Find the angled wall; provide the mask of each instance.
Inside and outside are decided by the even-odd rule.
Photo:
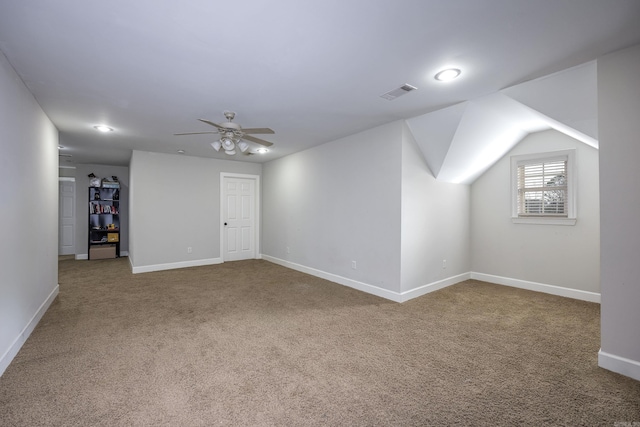
[[[431,173],[408,127],[403,129],[402,158],[401,223],[401,289],[404,300],[435,290],[466,279],[470,270],[470,186],[437,181]]]
[[[469,245],[469,186],[439,182],[434,178],[405,121],[397,121],[264,164],[263,180],[264,192],[263,215],[263,257],[268,260],[377,295],[400,302],[466,279],[470,268]]]

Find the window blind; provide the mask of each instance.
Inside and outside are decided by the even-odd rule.
[[[567,159],[518,163],[517,170],[517,177],[518,189],[517,194],[518,216],[544,216],[567,217]]]

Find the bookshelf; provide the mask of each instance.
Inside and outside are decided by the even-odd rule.
[[[115,258],[120,256],[120,199],[119,201],[120,189],[118,183],[103,184],[103,187],[89,187],[89,206],[88,259],[96,259]]]

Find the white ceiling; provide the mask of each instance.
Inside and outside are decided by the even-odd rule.
[[[432,172],[439,181],[470,184],[526,136],[531,133],[549,129],[554,129],[598,149],[597,132],[597,61],[590,62],[533,80],[478,98],[408,119],[406,121]]]
[[[211,148],[212,135],[174,136],[176,132],[212,130],[197,118],[223,122],[223,110],[233,110],[242,127],[271,127],[276,134],[262,136],[276,143],[266,156],[235,156],[242,161],[267,161],[391,121],[406,119],[435,176],[453,182],[471,182],[491,161],[482,155],[498,153],[529,130],[552,127],[586,137],[588,143],[597,144],[595,89],[585,91],[579,79],[588,82],[595,80],[595,63],[573,69],[570,79],[561,73],[532,81],[640,42],[640,0],[449,0],[445,2],[418,0],[293,0],[183,1],[121,0],[25,0],[0,2],[0,48],[59,130],[63,152],[74,156],[61,158],[61,164],[88,163],[127,165],[132,149],[169,153],[182,149],[192,156],[229,158]],[[447,65],[463,69],[460,79],[444,84],[435,81],[432,75]],[[406,82],[419,88],[391,102],[379,97]],[[502,136],[479,141],[480,129],[488,127],[496,122]],[[104,123],[116,129],[108,135],[97,133],[92,126]],[[542,95],[556,92],[555,100]]]

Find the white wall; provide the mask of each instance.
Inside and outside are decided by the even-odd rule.
[[[129,256],[134,272],[216,263],[221,261],[220,246],[220,172],[261,175],[262,164],[202,158],[179,155],[172,155],[139,151],[134,151],[130,162],[129,225]],[[187,247],[192,247],[192,253],[187,253]]]
[[[101,179],[117,176],[121,186],[120,191],[120,201],[119,205],[120,211],[120,250],[121,254],[128,252],[129,246],[129,168],[121,166],[100,165],[86,164],[78,164],[75,171],[76,187],[76,252],[77,258],[82,258],[86,259],[88,255],[88,211],[89,173],[93,173]]]
[[[304,267],[335,281],[382,295],[380,289],[398,294],[400,290],[400,250],[401,228],[400,222],[401,184],[402,122],[395,122],[315,147],[265,164],[263,172],[263,254],[268,259],[296,268]],[[356,261],[356,269],[352,269],[352,261]]]
[[[554,130],[550,130],[529,135],[474,183],[471,192],[471,242],[472,272],[594,293],[600,293],[599,244],[598,150]],[[512,224],[511,216],[510,156],[523,154],[544,152],[576,148],[577,178],[577,222],[575,226],[563,226],[520,224]],[[572,297],[590,296],[579,292]]]
[[[601,237],[601,283],[602,291],[601,314],[601,350],[599,361],[601,366],[640,380],[640,227],[638,223],[640,216],[640,169],[638,165],[640,158],[640,44],[632,48],[608,55],[598,60],[598,91],[600,158]]]
[[[0,374],[5,370],[58,292],[57,282],[58,226],[58,132],[0,51],[0,172],[0,223],[2,227],[3,243],[0,248]]]
[[[402,189],[401,216],[402,232],[401,269],[401,289],[404,294],[428,284],[433,289],[435,283],[470,272],[470,186],[436,181],[428,167],[410,131],[405,125],[403,132],[402,159]]]

